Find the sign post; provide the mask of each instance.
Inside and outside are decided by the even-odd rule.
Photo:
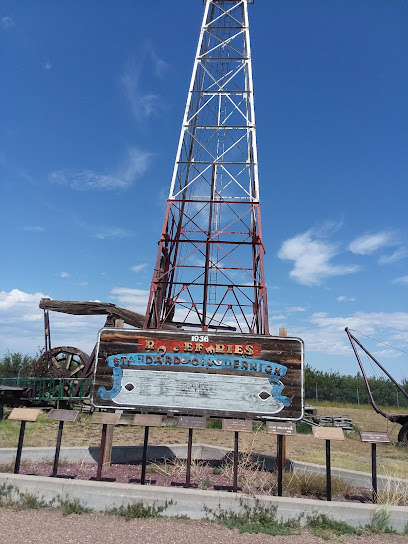
[[[104,463],[107,429],[108,425],[112,425],[114,426],[118,424],[120,420],[121,414],[119,413],[115,413],[93,412],[90,422],[94,424],[102,424],[101,442],[100,449],[100,453],[98,463],[96,480],[100,481],[101,479],[103,463]]]
[[[38,409],[24,408],[14,408],[7,419],[12,420],[20,421],[20,428],[18,444],[15,463],[14,470],[14,475],[19,473],[22,451],[23,443],[24,439],[25,429],[26,422],[35,422],[42,411]]]
[[[377,478],[377,467],[376,444],[378,443],[389,444],[390,442],[389,434],[386,432],[360,431],[360,438],[361,442],[366,442],[371,443],[372,457],[372,502],[376,505],[378,497]]]
[[[191,479],[191,471],[192,449],[193,429],[196,428],[203,429],[206,425],[206,418],[200,417],[179,416],[177,422],[177,427],[182,428],[188,428],[188,445],[187,460],[186,475],[186,479],[184,487],[189,488]]]
[[[324,439],[326,442],[326,495],[327,501],[332,501],[331,475],[331,455],[330,444],[331,440],[345,440],[344,434],[342,428],[336,427],[312,427],[313,434],[314,438],[319,439]]]
[[[162,416],[158,415],[142,414],[135,414],[133,421],[133,425],[143,426],[145,427],[144,436],[143,450],[142,457],[142,462],[141,479],[140,481],[141,485],[145,485],[146,476],[147,454],[148,445],[149,431],[150,426],[161,427],[162,425]]]
[[[58,469],[58,464],[59,460],[62,437],[64,422],[66,421],[75,422],[78,415],[78,411],[58,409],[51,409],[47,416],[47,420],[52,421],[59,421],[59,426],[56,445],[52,475],[52,477],[56,477]]]
[[[266,432],[272,434],[277,434],[277,458],[278,480],[278,496],[282,496],[283,471],[286,461],[284,452],[285,448],[286,436],[292,436],[296,435],[296,424],[289,422],[266,422]]]
[[[233,466],[233,482],[232,491],[235,492],[239,491],[238,484],[238,474],[239,452],[239,432],[252,432],[253,426],[253,420],[224,419],[222,421],[222,431],[234,431],[234,443]]]

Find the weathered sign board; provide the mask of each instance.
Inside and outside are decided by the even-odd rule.
[[[389,444],[390,442],[390,438],[388,432],[372,431],[360,431],[360,438],[361,442],[378,443],[382,443]]]
[[[266,423],[266,434],[272,434],[286,436],[293,436],[297,434],[296,428],[296,424],[289,422],[270,422],[270,421]]]
[[[101,329],[97,344],[97,356],[92,394],[92,402],[95,407],[137,410],[145,412],[226,417],[252,417],[260,419],[297,420],[303,418],[303,341],[297,338],[228,333],[191,334],[186,331],[175,331],[144,329]]]

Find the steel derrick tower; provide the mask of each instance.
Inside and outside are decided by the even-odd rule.
[[[248,333],[269,334],[266,290],[263,260],[264,248],[262,240],[252,69],[248,16],[248,6],[253,0],[205,0],[204,14],[181,131],[164,221],[144,324],[144,328],[160,328],[169,322],[181,327],[190,326],[203,330],[235,330]]]

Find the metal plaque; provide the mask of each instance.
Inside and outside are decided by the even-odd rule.
[[[141,426],[156,427],[160,427],[162,426],[163,416],[159,415],[149,414],[136,414],[133,419],[133,425]]]
[[[26,408],[14,408],[7,419],[14,420],[31,422],[35,422],[42,411],[40,409]]]
[[[249,420],[227,419],[222,419],[222,431],[252,432],[253,428],[253,422]]]
[[[180,416],[177,419],[177,427],[186,428],[193,428],[204,429],[206,425],[206,418],[202,417]]]
[[[171,331],[155,329],[101,329],[97,344],[97,356],[92,394],[92,404],[98,408],[115,408],[181,415],[192,415],[239,418],[253,417],[287,421],[297,421],[303,417],[303,341],[297,338],[231,333],[218,333],[192,334],[185,331]]]
[[[296,435],[296,424],[291,422],[271,422],[269,420],[266,424],[266,432],[271,434],[280,435]]]
[[[58,421],[71,422],[75,422],[79,412],[78,411],[61,409],[51,409],[48,414],[47,416],[47,420]]]
[[[390,443],[390,438],[388,433],[386,432],[368,431],[360,431],[360,436],[361,442],[380,443]]]
[[[343,429],[339,427],[324,427],[312,426],[312,430],[314,438],[318,439],[327,440],[345,440]]]
[[[120,413],[93,412],[90,422],[90,423],[101,424],[116,425],[119,423],[121,415]]]

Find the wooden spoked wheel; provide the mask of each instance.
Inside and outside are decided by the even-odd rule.
[[[48,376],[53,377],[76,378],[80,378],[82,369],[84,368],[89,357],[84,351],[74,347],[64,346],[52,348],[48,353],[43,353],[36,363],[39,367],[46,368]]]

